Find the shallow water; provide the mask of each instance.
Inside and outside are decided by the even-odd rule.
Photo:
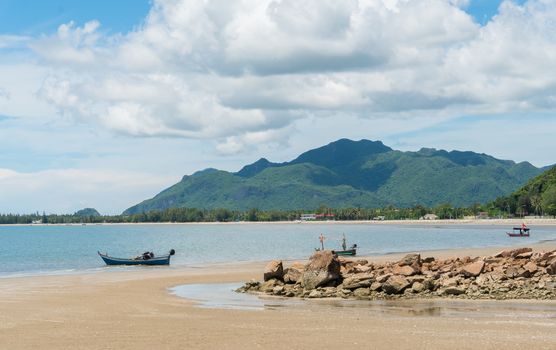
[[[110,225],[46,226],[0,226],[0,276],[64,273],[105,270],[104,264],[97,254],[97,250],[119,257],[131,257],[147,250],[162,254],[172,248],[177,251],[171,262],[173,266],[191,266],[223,262],[305,259],[319,246],[318,236],[321,232],[327,237],[324,248],[339,249],[343,233],[347,236],[348,244],[358,243],[358,255],[379,255],[398,252],[462,248],[475,248],[493,246],[525,245],[546,240],[556,240],[556,227],[532,227],[532,238],[510,238],[505,235],[506,227],[487,225],[387,225],[328,223],[318,224],[293,224],[234,224]]]
[[[508,319],[508,323],[514,319],[549,320],[556,321],[556,304],[544,302],[527,302],[476,300],[397,300],[383,301],[375,300],[371,301],[334,299],[305,299],[274,297],[234,292],[243,284],[239,283],[227,283],[223,284],[194,284],[182,285],[169,289],[170,293],[196,302],[199,307],[206,308],[252,310],[259,310],[294,307],[316,308],[315,307],[334,310],[341,309],[356,309],[382,316],[413,317],[417,316],[428,317],[479,317]]]

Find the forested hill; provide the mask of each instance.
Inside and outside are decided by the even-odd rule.
[[[341,139],[322,147],[305,152],[291,162],[273,163],[264,158],[244,167],[235,173],[213,169],[208,169],[183,178],[180,182],[166,189],[151,199],[146,200],[126,210],[124,215],[174,207],[211,208],[224,208],[236,210],[246,210],[252,208],[267,210],[313,209],[323,205],[334,208],[345,207],[381,207],[389,205],[400,207],[414,206],[418,204],[432,206],[442,203],[450,203],[456,206],[465,206],[475,203],[485,203],[513,192],[542,171],[527,162],[516,163],[508,160],[500,160],[488,155],[471,152],[437,150],[424,148],[416,152],[405,152],[394,150],[379,141]]]
[[[538,215],[556,215],[556,166],[554,166],[532,179],[525,185],[510,195],[499,198],[493,202],[494,206],[504,211],[508,211],[513,214],[518,215],[529,215],[533,214]]]

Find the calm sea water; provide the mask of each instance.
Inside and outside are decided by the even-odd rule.
[[[230,224],[222,225],[200,224],[174,225],[97,225],[75,226],[0,226],[0,276],[26,275],[104,270],[104,264],[97,254],[97,250],[119,257],[130,257],[147,250],[162,254],[173,248],[177,253],[172,259],[172,266],[225,262],[256,261],[272,259],[305,259],[319,246],[318,236],[321,232],[326,236],[325,249],[340,249],[342,234],[346,234],[348,244],[357,243],[359,247],[358,255],[379,255],[397,252],[442,249],[518,245],[525,245],[546,240],[556,240],[556,227],[532,227],[532,238],[509,238],[505,234],[506,227],[487,225],[443,226],[320,224]]]

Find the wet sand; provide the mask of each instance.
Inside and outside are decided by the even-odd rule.
[[[180,285],[241,282],[253,278],[260,279],[265,262],[257,263],[209,265],[196,268],[139,268],[135,270],[108,268],[103,272],[90,274],[9,278],[0,279],[0,348],[6,349],[237,349],[326,349],[339,347],[372,349],[556,349],[556,301],[541,302],[533,301],[468,301],[440,300],[433,303],[421,301],[406,301],[396,304],[364,306],[334,301],[296,304],[259,310],[200,308],[196,302],[169,293],[169,288]],[[498,252],[501,248],[486,248],[478,250],[461,250],[429,252],[435,256],[489,255]],[[534,249],[556,249],[556,243],[548,242],[540,245],[534,245]],[[397,256],[389,255],[386,260],[395,260]]]

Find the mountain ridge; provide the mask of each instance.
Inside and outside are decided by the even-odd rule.
[[[289,162],[274,163],[263,157],[234,173],[210,168],[183,177],[180,182],[164,190],[154,197],[129,208],[122,214],[132,214],[175,207],[220,208],[243,210],[254,208],[265,210],[313,209],[323,205],[331,207],[379,207],[389,205],[401,207],[447,203],[460,206],[480,202],[488,202],[500,196],[507,195],[543,171],[527,162],[516,163],[510,160],[501,160],[485,154],[466,151],[449,151],[423,148],[415,152],[405,152],[392,149],[380,141],[340,139],[323,146],[304,152]]]

